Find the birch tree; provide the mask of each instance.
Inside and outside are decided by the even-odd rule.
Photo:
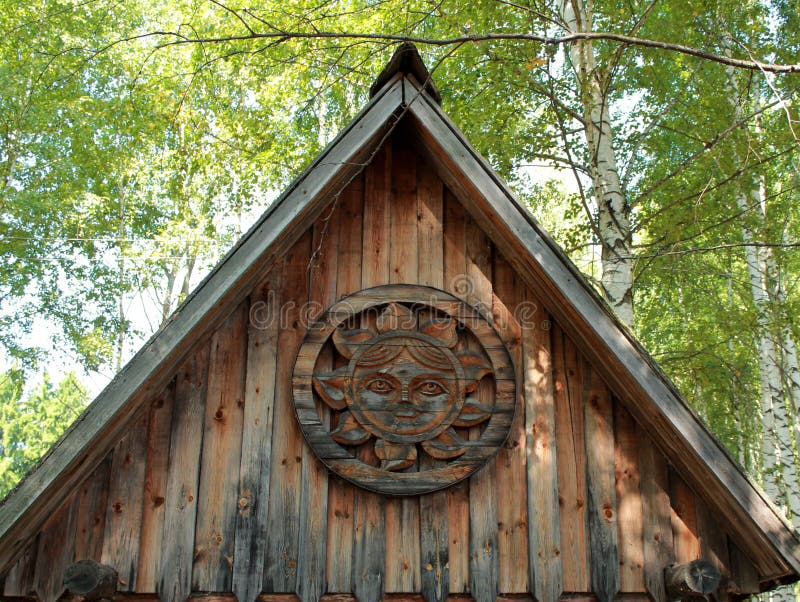
[[[787,391],[791,394],[791,381],[785,389],[783,376],[786,372],[787,360],[797,359],[785,351],[795,349],[790,329],[776,324],[775,317],[783,301],[772,249],[766,246],[755,246],[761,241],[758,233],[764,230],[766,206],[766,194],[763,176],[752,175],[741,179],[735,193],[736,204],[741,214],[740,223],[748,276],[758,331],[757,335],[759,348],[758,358],[761,383],[761,399],[763,426],[762,452],[763,462],[763,480],[766,492],[787,511],[787,515],[796,521],[800,518],[800,487],[794,450],[796,423],[793,429],[792,414],[788,406],[792,399],[786,395]],[[737,73],[727,69],[728,95],[734,117],[741,121],[745,112],[743,107],[747,99],[742,97],[737,86]],[[739,146],[733,146],[737,164],[745,165],[749,159]],[[761,132],[756,119],[755,137]],[[744,137],[743,145],[750,145],[749,137]]]
[[[569,53],[583,111],[582,117],[587,150],[587,158],[597,210],[597,232],[600,239],[602,268],[601,287],[608,301],[622,321],[632,328],[634,324],[633,289],[634,281],[630,207],[621,183],[614,144],[607,91],[610,85],[611,70],[607,64],[604,70],[598,68],[591,40],[581,40],[569,45]],[[592,3],[581,0],[559,0],[559,10],[566,33],[588,32],[593,30]]]

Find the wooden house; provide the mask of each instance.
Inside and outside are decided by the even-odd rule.
[[[690,599],[699,593],[727,601],[796,581],[800,573],[800,537],[695,416],[673,386],[442,111],[435,86],[414,48],[404,44],[375,83],[369,104],[277,201],[87,410],[61,441],[0,507],[0,568],[2,600],[90,599],[239,602],[344,601],[648,600]]]

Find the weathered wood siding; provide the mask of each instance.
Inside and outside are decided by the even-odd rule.
[[[621,593],[628,599],[665,601],[661,573],[667,563],[704,557],[718,564],[726,578],[716,599],[758,588],[757,575],[769,575],[771,568],[749,560],[719,526],[701,498],[676,473],[548,311],[548,300],[527,286],[405,137],[395,134],[276,266],[265,266],[265,276],[246,301],[196,350],[161,393],[140,411],[124,437],[28,545],[4,580],[4,596],[35,596],[48,602],[60,596],[62,571],[73,560],[89,557],[114,565],[121,577],[120,591],[157,594],[164,601],[182,601],[210,591],[219,595],[207,599],[269,602],[281,600],[453,600],[611,600]],[[441,288],[479,306],[501,334],[516,365],[518,400],[512,431],[504,450],[467,481],[440,492],[409,498],[390,498],[361,490],[328,473],[304,442],[291,406],[291,372],[309,320],[333,302],[360,289],[390,283],[417,283]]]

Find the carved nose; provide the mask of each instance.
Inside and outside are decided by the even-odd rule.
[[[409,390],[408,385],[403,384],[401,390],[401,396],[400,403],[410,403]]]

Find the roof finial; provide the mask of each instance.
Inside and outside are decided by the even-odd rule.
[[[415,45],[407,41],[400,44],[387,64],[370,88],[370,97],[372,97],[398,72],[411,75],[421,84],[423,88],[437,104],[441,104],[441,96]]]

